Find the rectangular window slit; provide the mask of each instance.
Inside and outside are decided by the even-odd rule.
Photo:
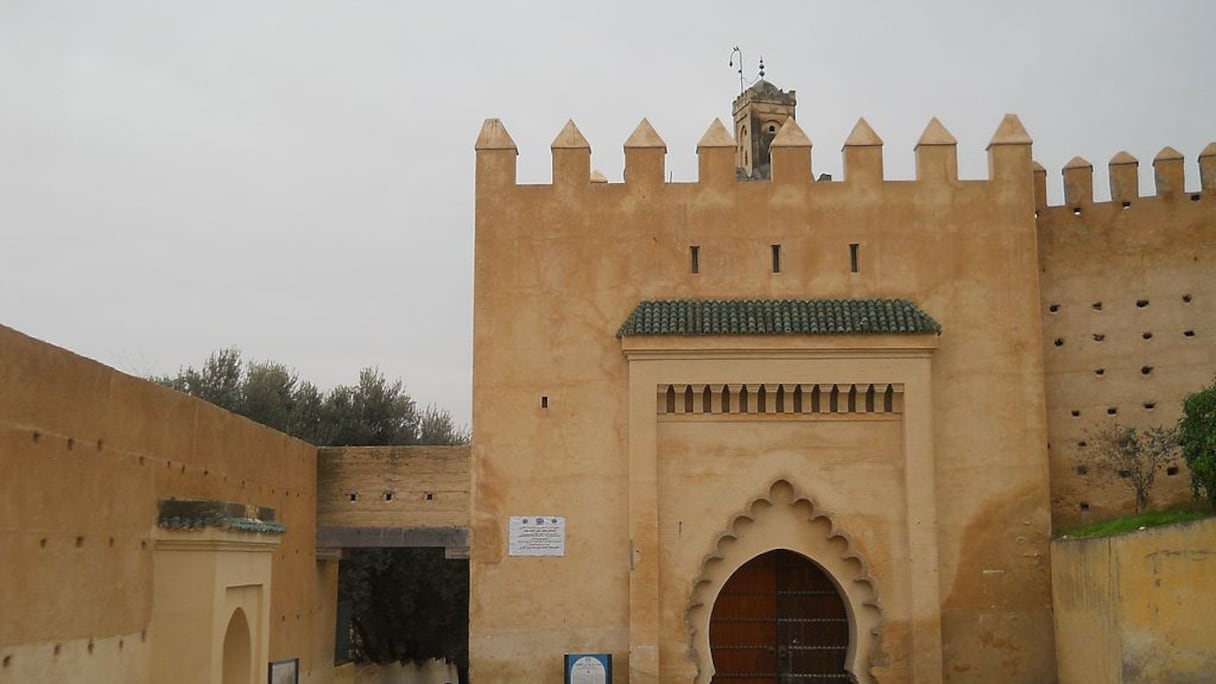
[[[781,245],[775,244],[771,245],[772,259],[772,273],[781,273]]]
[[[695,274],[699,274],[699,246],[693,244],[690,248],[690,263],[691,273]]]
[[[549,400],[548,396],[542,395],[540,400],[541,408],[548,408]]]
[[[852,243],[849,245],[850,261],[850,271],[853,273],[859,273],[859,243]]]

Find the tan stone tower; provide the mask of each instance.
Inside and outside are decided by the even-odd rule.
[[[795,91],[784,92],[766,80],[761,79],[734,99],[732,108],[737,145],[736,165],[742,178],[770,178],[770,144],[787,119],[795,118],[796,96]]]

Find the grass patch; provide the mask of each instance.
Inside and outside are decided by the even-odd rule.
[[[1153,511],[1116,518],[1065,531],[1061,536],[1071,538],[1083,538],[1111,536],[1147,528],[1202,519],[1216,515],[1216,511],[1206,510],[1173,510],[1171,511]]]

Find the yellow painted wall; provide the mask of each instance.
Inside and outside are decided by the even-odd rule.
[[[1054,525],[1059,529],[1134,511],[1135,495],[1125,482],[1096,465],[1089,453],[1088,432],[1106,420],[1132,426],[1173,425],[1180,415],[1182,398],[1208,384],[1216,374],[1216,217],[1216,198],[1210,190],[1200,193],[1180,193],[1184,160],[1161,160],[1157,168],[1169,178],[1159,181],[1157,196],[1139,197],[1135,160],[1111,166],[1115,200],[1093,202],[1091,166],[1081,160],[1065,171],[1067,198],[1062,207],[1039,206],[1039,249]],[[1149,506],[1167,506],[1190,500],[1189,471],[1180,457],[1174,473],[1160,472]],[[1038,174],[1039,186],[1046,185],[1045,173]]]
[[[1216,517],[1200,521],[1156,528],[1111,537],[1091,539],[1063,539],[1052,542],[1052,574],[1060,684],[1178,684],[1209,681],[1216,670],[1216,649],[1212,648],[1216,617],[1208,608],[1216,599]]]
[[[154,581],[154,536],[158,500],[171,497],[235,501],[272,507],[288,529],[272,555],[269,658],[301,657],[301,681],[327,681],[332,673],[332,605],[337,570],[315,560],[315,448],[206,403],[128,375],[0,326],[0,544],[4,557],[0,567],[0,682],[150,682],[149,647],[157,635],[149,633]]]
[[[467,527],[469,518],[469,446],[408,446],[404,447],[326,447],[318,449],[317,515],[319,527]],[[391,500],[386,500],[386,493],[392,493]]]

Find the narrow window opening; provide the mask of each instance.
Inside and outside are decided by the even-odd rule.
[[[775,244],[771,246],[772,268],[773,273],[781,273],[781,245]]]
[[[875,412],[875,404],[876,392],[872,385],[866,392],[865,401],[865,410],[868,412]]]
[[[1078,216],[1082,215],[1082,211],[1081,207],[1074,207],[1072,210],[1073,215]]]
[[[1076,409],[1074,409],[1070,411],[1070,415],[1074,418],[1076,418],[1080,417],[1080,411]]]
[[[1079,507],[1082,512],[1087,512],[1090,510],[1090,506],[1088,502],[1080,502]]]
[[[1139,308],[1146,308],[1149,304],[1149,300],[1145,299],[1141,299],[1136,301],[1136,306]]]
[[[394,497],[394,492],[390,491],[385,491],[383,497],[385,502],[389,502],[393,501]]]
[[[1050,313],[1054,313],[1053,314],[1058,312],[1060,308],[1058,304],[1051,304],[1048,309]]]
[[[894,396],[894,392],[893,388],[889,386],[885,392],[883,404],[884,408],[884,412],[893,412]]]
[[[712,413],[712,390],[707,386],[702,393],[702,413]]]
[[[793,411],[797,413],[803,413],[803,392],[801,386],[796,386],[793,393]]]
[[[1182,297],[1182,301],[1185,303],[1190,303],[1192,300],[1192,295],[1188,294],[1184,294]]]
[[[731,393],[728,386],[723,386],[722,395],[722,411],[725,413],[729,413],[731,409]]]
[[[1199,194],[1194,194],[1190,195],[1190,197],[1191,202],[1196,202],[1200,201],[1201,195]]]
[[[1105,372],[1105,368],[1098,368],[1094,370],[1095,375],[1100,376],[1098,377],[1104,376]]]
[[[1121,205],[1122,209],[1126,210],[1127,209],[1131,207],[1131,202],[1129,201],[1123,201]]]
[[[1099,333],[1097,333],[1092,335],[1093,339],[1096,341],[1100,342],[1104,340],[1105,336],[1106,335]]]
[[[767,413],[768,398],[768,394],[765,386],[761,385],[757,392],[756,399],[757,412],[762,413]]]
[[[1153,366],[1146,365],[1141,367],[1140,371],[1143,375],[1147,375],[1151,374],[1153,370]]]
[[[1143,406],[1145,410],[1150,411],[1154,410],[1156,406],[1156,402],[1144,402]]]
[[[1058,347],[1063,346],[1064,342],[1063,338],[1056,338],[1053,342],[1054,346]]]
[[[850,386],[847,399],[847,411],[851,413],[856,412],[857,408],[857,393],[856,386]]]
[[[1175,476],[1178,474],[1179,470],[1178,466],[1168,466],[1165,473],[1169,476]]]
[[[694,392],[691,387],[687,387],[683,397],[684,401],[684,413],[693,413],[694,409]]]
[[[433,500],[434,498],[434,492],[432,491],[427,491],[425,494],[425,499],[429,501]]]
[[[745,385],[740,389],[738,397],[739,399],[739,411],[746,414],[749,410],[749,393]]]
[[[358,499],[358,493],[356,492],[349,492],[348,494],[348,498],[349,502],[356,502]]]
[[[675,396],[674,387],[669,385],[667,388],[665,395],[665,411],[670,414],[675,412]]]
[[[1154,335],[1150,332],[1147,331],[1142,334],[1142,338],[1146,340],[1148,340],[1152,338],[1153,336]]]
[[[1183,333],[1184,337],[1194,337],[1195,333],[1194,330],[1191,330],[1187,329],[1189,330],[1184,330]]]
[[[839,389],[834,385],[829,396],[829,411],[833,413],[837,413],[839,406]]]
[[[690,248],[690,263],[691,273],[695,274],[699,274],[699,246],[693,244]]]
[[[849,247],[850,261],[850,271],[853,273],[859,273],[859,243],[850,243]]]
[[[1103,307],[1102,302],[1098,301],[1100,302],[1094,302],[1091,306],[1094,311],[1101,311]]]
[[[1087,443],[1085,440],[1081,440],[1077,442],[1077,447],[1080,448],[1085,448],[1087,447]]]
[[[548,408],[549,400],[548,395],[542,395],[540,402],[541,408]]]
[[[1106,409],[1107,416],[1108,415],[1116,415],[1118,411],[1116,407],[1110,407]]]
[[[821,392],[818,386],[816,386],[812,389],[811,400],[811,411],[818,414],[822,410],[821,406],[822,400]]]
[[[1088,473],[1088,469],[1086,465],[1076,465],[1076,473],[1079,475],[1085,475]]]
[[[777,413],[784,413],[786,406],[786,393],[783,385],[779,385],[776,392],[776,404],[775,409]]]

